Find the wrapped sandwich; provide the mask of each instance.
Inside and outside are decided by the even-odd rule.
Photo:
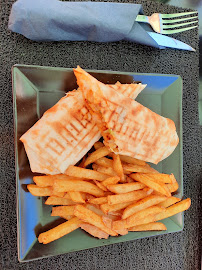
[[[78,89],[70,92],[64,97],[54,106],[44,113],[41,119],[23,135],[20,139],[23,143],[30,163],[31,171],[36,172],[55,175],[54,174],[64,173],[69,166],[70,165],[74,165],[90,150],[94,143],[100,139],[101,135],[96,122],[94,121],[83,96],[81,89]],[[114,85],[108,85],[109,89],[116,91],[131,98],[135,98],[145,87],[145,85],[139,84],[120,84],[119,82]]]

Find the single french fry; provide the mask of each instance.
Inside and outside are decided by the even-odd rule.
[[[52,186],[54,181],[55,177],[51,175],[46,175],[48,176],[37,176],[33,177],[33,180],[37,186],[42,187],[48,187]]]
[[[177,181],[171,184],[167,184],[166,186],[171,193],[172,193],[178,190],[179,186]]]
[[[47,244],[62,237],[63,236],[79,228],[79,226],[81,222],[77,217],[75,217],[70,220],[63,223],[50,230],[40,234],[38,238],[39,243]]]
[[[65,181],[62,180],[54,182],[53,188],[57,191],[60,192],[67,192],[72,191],[85,192],[94,195],[98,197],[102,197],[104,196],[104,192],[95,185],[86,181],[75,180],[73,181]]]
[[[121,210],[125,208],[132,203],[130,202],[124,202],[126,203],[122,203],[111,205],[110,205],[107,203],[100,205],[101,210],[106,214],[115,212]]]
[[[131,174],[130,177],[137,181],[142,183],[149,187],[150,188],[157,191],[158,192],[168,197],[172,196],[171,195],[167,188],[166,188],[165,184],[160,184],[151,180],[151,178],[150,178],[145,174],[138,173],[134,174]]]
[[[81,178],[77,178],[73,177],[75,178],[62,174],[57,174],[59,175],[49,175],[39,176],[35,176],[33,177],[33,181],[35,182],[37,186],[42,187],[48,187],[53,186],[54,181],[59,180],[57,179],[62,180],[84,180]]]
[[[99,159],[94,162],[96,164],[100,166],[107,167],[111,167],[112,169],[113,165],[113,160],[110,159],[105,157],[103,157]]]
[[[149,223],[154,222],[155,222],[155,217],[152,215],[147,216],[146,218],[134,221],[132,225],[130,227],[130,224],[127,224],[127,220],[123,220],[113,221],[112,228],[112,229],[116,231],[117,230],[119,230],[125,228],[129,228],[135,226]]]
[[[113,153],[113,169],[118,176],[119,176],[121,181],[125,181],[125,176],[124,176],[122,164],[120,158],[118,154]]]
[[[95,142],[94,145],[95,150],[97,150],[105,145],[101,142],[99,141],[97,142]]]
[[[138,182],[134,182],[132,183],[118,184],[112,185],[108,185],[107,187],[109,191],[110,189],[110,191],[118,194],[121,193],[127,193],[132,191],[139,190],[143,189],[145,186],[144,184]]]
[[[118,176],[113,176],[115,177],[110,177],[103,181],[102,182],[102,186],[103,184],[106,188],[108,185],[112,185],[118,183],[120,179]]]
[[[80,219],[87,223],[89,223],[97,227],[106,233],[110,235],[115,236],[117,235],[117,233],[107,227],[106,226],[103,222],[102,217],[98,215],[92,211],[81,205],[77,205],[75,208],[74,213],[74,215],[78,217]]]
[[[100,181],[107,179],[107,175],[103,174],[99,172],[95,171],[89,169],[81,168],[71,165],[72,166],[69,166],[65,173],[70,176],[83,178],[88,179],[92,179]]]
[[[55,191],[52,187],[39,187],[36,185],[32,184],[28,184],[27,187],[30,193],[34,196],[53,196],[62,197],[66,194],[63,192],[59,192]]]
[[[151,207],[144,209],[136,213],[135,213],[127,218],[126,221],[127,227],[132,227],[136,225],[132,225],[139,220],[143,220],[144,219],[148,216],[150,215],[154,216],[154,215],[162,212],[165,211],[165,208],[157,206],[151,206]]]
[[[107,180],[105,179],[109,178],[109,176],[117,176],[116,172],[114,172],[114,170],[110,167],[106,167],[100,166],[96,164],[94,164],[92,165],[93,169],[93,170],[97,171],[96,172],[104,174],[106,177],[104,180]]]
[[[180,201],[181,201],[181,199],[176,197],[170,197],[168,198],[164,201],[158,204],[158,206],[161,206],[166,208]]]
[[[156,221],[164,219],[174,215],[178,213],[182,212],[186,210],[190,207],[191,203],[191,199],[189,198],[186,199],[175,204],[170,206],[167,208],[165,208],[165,211],[160,213],[156,215],[155,214],[155,219]]]
[[[140,190],[136,191],[134,191],[122,194],[112,195],[110,195],[106,198],[108,198],[108,204],[110,205],[122,203],[127,202],[129,202],[141,199],[147,196],[147,192]]]
[[[107,197],[98,197],[100,198],[95,198],[88,200],[89,203],[94,204],[104,204],[108,202],[108,201]]]
[[[80,223],[80,228],[84,230],[93,236],[100,239],[108,239],[109,236],[110,235],[105,232],[101,230],[97,227],[93,225],[86,223],[82,223],[81,225]]]
[[[100,158],[107,156],[111,151],[110,149],[105,146],[104,146],[100,148],[90,154],[87,158],[84,164],[85,167],[94,162]]]
[[[53,207],[52,210],[51,216],[57,216],[64,217],[73,216],[74,214],[74,206],[59,206],[57,207]]]
[[[163,223],[159,222],[153,222],[149,223],[136,226],[129,228],[129,231],[158,231],[167,230],[166,226]]]
[[[62,198],[54,196],[50,196],[50,198],[49,196],[45,203],[47,205],[74,205],[78,203],[74,202],[70,199],[64,198],[64,197]]]
[[[137,165],[143,166],[146,165],[146,162],[141,160],[135,159],[135,158],[123,155],[120,155],[120,157],[121,161],[127,163]]]
[[[147,164],[143,166],[139,165],[131,164],[123,164],[123,170],[125,174],[130,174],[134,172],[145,173],[154,173],[153,170],[153,168],[152,168]]]
[[[79,203],[85,203],[85,201],[82,196],[80,192],[76,191],[69,191],[69,194],[72,201]]]
[[[150,195],[130,205],[125,209],[123,213],[122,218],[125,219],[134,214],[142,210],[152,206],[157,205],[161,202],[165,201],[168,198],[164,196],[162,196]]]
[[[108,190],[102,183],[95,180],[93,180],[94,182],[98,187],[99,188],[104,191],[108,191]]]
[[[165,183],[163,184],[168,183],[173,183],[173,179],[172,179],[171,175],[158,173],[148,173],[150,174],[145,174],[152,179],[152,181],[160,183]]]

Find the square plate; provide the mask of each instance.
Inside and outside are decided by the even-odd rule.
[[[32,179],[35,174],[31,172],[29,164],[23,145],[19,139],[44,113],[49,108],[55,104],[66,92],[77,88],[76,81],[73,71],[69,68],[59,68],[21,65],[15,65],[12,70],[15,131],[16,185],[17,189],[17,210],[18,232],[18,257],[21,262],[37,259],[44,257],[66,253],[90,248],[117,243],[147,237],[180,231],[183,229],[183,214],[178,214],[163,221],[167,228],[167,232],[131,232],[124,236],[110,237],[106,240],[99,240],[90,236],[79,229],[47,245],[39,244],[37,237],[39,233],[57,225],[64,220],[60,220],[56,217],[51,217],[51,207],[44,204],[45,199],[40,197],[34,197],[27,190],[26,185],[33,182]],[[182,80],[179,76],[173,75],[147,74],[117,72],[88,70],[92,75],[102,82],[112,84],[118,81],[122,83],[131,83],[135,81],[140,81],[147,85],[146,89],[138,96],[137,101],[159,114],[165,117],[172,119],[175,123],[180,142],[173,154],[155,166],[160,172],[169,173],[174,173],[179,184],[178,196],[183,197],[182,133]]]

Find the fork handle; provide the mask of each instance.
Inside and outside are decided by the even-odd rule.
[[[148,16],[142,15],[137,15],[136,20],[138,22],[140,22],[149,23],[149,19]]]

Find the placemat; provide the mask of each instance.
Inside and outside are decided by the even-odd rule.
[[[0,162],[0,202],[1,210],[0,214],[1,220],[0,233],[0,269],[10,270],[23,269],[37,269],[104,270],[120,269],[124,270],[137,269],[151,269],[166,270],[178,269],[189,270],[200,269],[200,244],[199,237],[201,233],[199,226],[200,209],[199,205],[200,197],[201,148],[200,140],[201,134],[198,117],[198,61],[199,57],[198,44],[198,34],[196,29],[175,35],[175,37],[197,49],[197,53],[173,50],[160,50],[127,42],[102,43],[84,42],[49,42],[39,43],[31,41],[17,34],[7,31],[8,18],[13,1],[9,0],[0,0],[0,61],[1,65],[0,76]],[[11,67],[16,64],[31,64],[61,67],[75,67],[79,64],[82,68],[138,72],[173,74],[181,75],[184,81],[183,100],[183,129],[184,151],[184,197],[191,197],[192,201],[191,209],[185,213],[185,228],[182,232],[117,244],[58,256],[27,263],[19,263],[17,257],[16,210],[15,168],[14,151]],[[154,12],[169,13],[181,12],[185,10],[144,0],[139,0],[134,3],[142,3],[145,13],[149,15]]]

